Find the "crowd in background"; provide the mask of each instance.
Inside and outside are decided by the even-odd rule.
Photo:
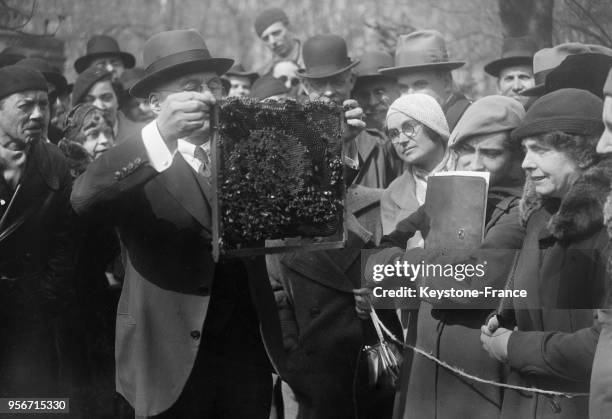
[[[609,262],[611,254],[612,50],[600,45],[565,43],[540,50],[529,36],[506,38],[498,58],[485,66],[484,71],[497,80],[498,93],[472,101],[456,88],[452,72],[466,64],[447,53],[444,34],[428,28],[399,36],[395,56],[374,49],[354,58],[340,35],[322,34],[302,40],[295,37],[288,16],[278,8],[262,10],[254,21],[255,34],[274,55],[263,67],[250,70],[228,58],[212,57],[202,36],[194,30],[172,30],[153,35],[143,47],[143,68],[108,35],[95,35],[84,46],[85,53],[73,63],[78,78],[69,84],[62,71],[40,57],[26,57],[10,46],[0,54],[0,287],[0,396],[70,397],[73,417],[247,418],[612,418],[612,327]],[[342,106],[345,120],[342,136],[348,238],[344,249],[213,260],[211,256],[210,108],[223,98],[248,97],[255,101],[330,101]],[[429,176],[455,170],[489,172],[484,239],[478,248],[453,253],[424,249],[430,223],[424,206]],[[499,299],[495,313],[463,298],[421,299],[413,309],[373,310],[371,266],[402,262],[452,264],[486,261],[491,268],[482,280],[458,282],[447,278],[415,278],[412,287],[528,290],[528,299]],[[407,346],[396,345],[403,358],[397,382],[387,386],[373,378],[367,350],[380,343],[376,318]],[[474,381],[411,350],[414,346],[482,381]],[[363,279],[361,250],[378,249],[368,260]]]

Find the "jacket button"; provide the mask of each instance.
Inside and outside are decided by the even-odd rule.
[[[201,333],[197,330],[192,330],[190,334],[193,339],[196,340],[200,339],[201,335]]]
[[[210,290],[208,286],[199,286],[197,290],[199,294],[206,295],[208,295],[210,292]]]
[[[140,165],[142,161],[143,160],[139,157],[135,159],[134,162],[136,165]]]
[[[321,310],[320,309],[315,307],[310,309],[310,315],[313,319],[321,314]]]

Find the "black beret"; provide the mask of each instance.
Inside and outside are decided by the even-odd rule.
[[[268,27],[277,22],[282,22],[288,25],[289,20],[285,12],[278,8],[270,8],[263,11],[256,17],[255,24],[255,31],[260,38],[262,34]]]
[[[94,66],[88,68],[78,76],[74,84],[72,98],[72,106],[74,107],[82,101],[94,84],[106,78],[110,80],[112,79],[112,74],[105,69]]]
[[[12,65],[0,68],[0,100],[15,93],[31,90],[43,91],[48,92],[47,83],[43,75],[38,71],[33,69]]]

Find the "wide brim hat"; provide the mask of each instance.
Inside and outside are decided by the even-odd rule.
[[[545,89],[546,93],[552,92],[564,88],[574,88],[588,91],[603,99],[603,89],[609,72],[612,67],[612,56],[599,53],[586,53],[567,56],[564,61],[547,75],[545,83]]]
[[[188,30],[175,30],[162,32],[154,35],[146,41],[143,52],[143,58],[145,69],[145,75],[130,88],[130,94],[135,97],[146,98],[153,87],[167,80],[177,78],[178,76],[195,72],[212,71],[221,76],[234,65],[234,60],[226,58],[216,58],[212,57],[202,37],[197,31],[190,29]]]
[[[449,58],[444,38],[440,32],[433,30],[419,30],[406,35],[400,35],[397,45],[395,56],[395,66],[387,68],[380,69],[380,74],[395,76],[406,71],[441,69],[453,70],[461,67],[467,63],[460,61],[451,61]]]
[[[537,50],[536,42],[529,36],[524,37],[511,37],[503,39],[501,58],[492,61],[484,66],[484,71],[490,75],[495,77],[499,77],[499,73],[505,68],[520,65],[533,65],[533,57]]]
[[[527,96],[540,96],[546,93],[545,82],[546,76],[564,60],[567,56],[572,55],[590,52],[589,46],[578,42],[572,42],[570,43],[563,43],[551,48],[545,48],[538,51],[534,54],[533,61],[533,70],[535,83],[534,87],[522,91],[520,95]]]
[[[314,79],[331,77],[344,72],[358,65],[360,60],[351,60],[348,55],[346,43],[342,37],[332,34],[315,35],[304,42],[302,50],[302,55],[305,68],[297,70],[300,77]]]
[[[250,79],[251,83],[252,83],[259,78],[259,74],[257,72],[251,71],[246,71],[242,65],[240,64],[234,64],[229,70],[225,72],[225,76],[232,76],[246,77]]]
[[[95,35],[87,43],[86,54],[80,57],[75,61],[74,66],[77,73],[81,73],[90,66],[91,62],[95,59],[111,55],[118,55],[126,68],[132,68],[135,64],[135,57],[131,54],[120,50],[118,43],[114,38],[104,35]]]

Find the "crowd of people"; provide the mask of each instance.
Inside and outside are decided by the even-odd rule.
[[[70,397],[71,416],[87,418],[453,418],[533,418],[602,419],[612,417],[612,297],[610,291],[612,246],[612,48],[574,42],[539,49],[529,36],[505,39],[498,59],[487,64],[483,70],[497,80],[498,93],[471,101],[457,88],[452,72],[466,63],[449,57],[443,33],[426,29],[398,36],[395,57],[377,48],[352,57],[342,36],[321,33],[303,41],[297,38],[287,15],[277,8],[263,10],[254,20],[254,33],[270,50],[272,59],[252,71],[231,59],[212,56],[202,36],[196,30],[171,30],[151,35],[142,51],[142,67],[108,35],[93,35],[73,65],[78,75],[73,84],[44,58],[20,56],[11,47],[0,54],[0,347],[0,397]],[[347,239],[344,249],[292,252],[239,258],[212,258],[211,110],[225,98],[246,97],[263,101],[328,101],[344,107],[343,148]],[[454,252],[424,248],[430,226],[425,203],[429,177],[447,171],[488,172],[484,239],[477,248]],[[401,262],[455,265],[468,261],[489,263],[487,273],[478,282],[416,276],[411,287],[528,290],[528,298],[495,299],[495,312],[464,298],[420,298],[412,308],[378,309],[372,290],[372,265]],[[401,361],[398,380],[382,383],[368,358],[380,340],[382,322]],[[361,253],[368,248],[371,255],[362,268]]]

